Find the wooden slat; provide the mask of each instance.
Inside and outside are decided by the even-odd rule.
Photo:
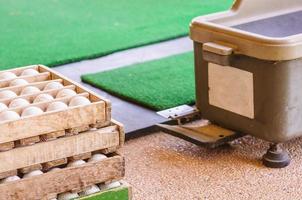
[[[43,90],[46,85],[51,82],[57,82],[61,83],[64,81],[61,79],[57,79],[55,80],[51,80],[40,82],[35,82],[24,85],[12,86],[10,87],[0,88],[0,91],[6,90],[10,90],[16,93],[16,94],[20,94],[20,93],[25,87],[32,86],[39,88],[41,90]]]
[[[73,97],[80,96],[88,97],[90,95],[87,93],[80,93],[82,94],[78,94],[71,97],[70,96],[68,97],[56,98],[52,100],[48,101],[40,102],[36,103],[32,103],[28,105],[12,108],[6,109],[8,110],[16,112],[20,114],[22,113],[22,111],[28,107],[32,107],[33,106],[38,107],[45,111],[47,109],[48,105],[54,102],[58,102],[58,101],[66,103],[68,105],[70,101]],[[71,107],[67,109],[72,109]],[[39,95],[35,95],[35,97]],[[70,88],[73,89],[75,88]]]
[[[26,139],[21,139],[17,141],[16,141],[15,145],[18,147],[26,146],[35,144],[36,143],[40,142],[40,137],[38,136],[32,136],[34,137],[24,138]]]
[[[24,79],[31,83],[32,82],[38,82],[48,80],[50,77],[50,73],[48,72],[44,72],[42,73],[41,73],[37,75],[20,76],[12,79],[0,80],[0,88],[7,87],[11,81],[15,80],[16,79],[20,79],[18,78]]]
[[[9,150],[14,148],[15,146],[14,142],[6,142],[8,143],[4,143],[0,144],[0,152]]]
[[[91,104],[83,106],[69,108],[65,110],[49,112],[40,115],[29,117],[21,118],[21,119],[0,124],[0,128],[1,132],[0,137],[0,143],[4,143],[18,140],[30,137],[42,135],[56,131],[60,130],[64,130],[73,127],[78,127],[84,125],[97,123],[95,122],[99,121],[104,123],[108,123],[108,120],[106,119],[105,106],[105,102],[96,102]]]
[[[73,156],[68,158],[68,161],[82,160],[89,159],[92,155],[92,153],[90,152],[86,152],[88,153],[85,153]]]
[[[121,123],[113,119],[112,118],[111,122],[116,125],[118,126],[120,134],[120,142],[119,147],[122,147],[124,145],[125,139],[125,132],[124,125]]]
[[[100,153],[104,154],[108,154],[116,152],[118,150],[119,146],[113,146],[115,147],[111,147],[101,150]]]
[[[12,170],[8,171],[0,173],[0,179],[1,179],[11,176],[17,175],[17,170]]]
[[[44,163],[43,162],[42,168],[43,166],[43,170],[48,170],[54,167],[62,165],[67,163],[67,158],[62,158],[64,159],[60,159]]]
[[[59,159],[94,151],[100,150],[114,146],[119,145],[119,134],[117,126],[113,125],[105,128],[94,131],[90,131],[80,134],[68,137],[65,137],[50,141],[38,143],[34,145],[30,146],[16,148],[9,151],[4,152],[0,152],[0,160],[5,162],[1,162],[0,169],[0,173],[33,165],[47,162]]]
[[[63,193],[71,190],[75,188],[83,189],[93,184],[104,182],[114,179],[121,179],[124,175],[125,168],[124,167],[124,159],[120,156],[117,155],[98,162],[89,163],[79,166],[73,167],[69,167],[59,170],[48,172],[44,174],[37,176],[24,179],[8,183],[0,184],[0,190],[1,198],[6,200],[19,199],[42,199],[52,194]]]
[[[89,125],[83,125],[85,126],[81,126],[72,128],[66,130],[66,135],[75,135],[82,132],[86,131],[90,129]]]
[[[60,130],[62,131],[57,131],[43,135],[40,136],[40,140],[43,141],[48,141],[56,139],[60,137],[66,136],[65,135],[65,130]]]
[[[38,164],[30,166],[20,169],[19,172],[24,174],[27,173],[28,173],[35,170],[42,170],[42,165],[41,164]]]
[[[28,66],[20,67],[12,69],[3,70],[0,72],[10,72],[14,73],[18,76],[20,76],[21,73],[26,69],[34,69],[38,71],[39,71],[39,66],[37,65],[30,65]]]
[[[34,94],[30,94],[18,96],[13,98],[3,99],[0,100],[0,102],[5,104],[7,105],[13,100],[18,98],[22,98],[28,100],[29,102],[33,102],[33,101],[38,95],[43,94],[50,94],[51,96],[55,96],[60,90],[67,89],[73,89],[74,91],[75,87],[76,86],[70,85],[69,86],[65,86],[64,88],[48,90],[44,91],[41,91]]]

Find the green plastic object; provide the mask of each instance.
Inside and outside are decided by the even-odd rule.
[[[124,186],[121,187],[112,189],[106,191],[102,191],[98,193],[83,197],[76,199],[79,200],[128,200],[132,199],[128,196],[130,196],[129,188]]]

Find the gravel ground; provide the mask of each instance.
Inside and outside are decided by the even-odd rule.
[[[302,190],[299,189],[302,184],[302,167],[301,163],[302,157],[302,139],[298,139],[290,142],[284,145],[289,151],[293,160],[289,167],[282,169],[273,169],[265,168],[261,163],[261,157],[266,151],[269,144],[258,139],[248,136],[237,140],[228,145],[223,146],[215,149],[209,149],[197,146],[185,141],[163,133],[156,133],[151,135],[128,141],[122,151],[126,158],[126,175],[125,180],[133,186],[133,200],[184,200],[211,199],[215,200],[224,199],[275,199],[288,199],[292,200],[297,199],[302,199]]]

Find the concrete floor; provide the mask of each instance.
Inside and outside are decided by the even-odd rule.
[[[162,133],[155,133],[150,135],[127,141],[124,147],[121,151],[126,160],[126,175],[125,179],[133,188],[133,200],[240,200],[252,199],[271,200],[300,200],[302,196],[302,191],[300,187],[302,184],[302,157],[301,138],[294,140],[283,145],[289,150],[292,158],[292,162],[288,167],[281,169],[274,169],[263,167],[261,160],[262,156],[268,147],[268,143],[250,136],[244,137],[232,142],[228,145],[213,149],[201,147],[172,136]]]
[[[132,132],[168,120],[158,115],[155,111],[150,110],[129,102],[127,102],[111,95],[97,88],[95,88],[87,84],[81,82],[80,76],[83,74],[94,73],[113,69],[123,67],[137,63],[145,62],[187,52],[193,50],[192,41],[187,37],[177,39],[160,43],[132,49],[116,53],[100,58],[78,62],[56,67],[54,70],[82,84],[112,102],[112,117],[125,125],[126,132]]]

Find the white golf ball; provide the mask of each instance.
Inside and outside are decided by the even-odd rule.
[[[27,76],[32,75],[30,76],[35,75],[39,74],[39,73],[37,70],[33,69],[27,69],[25,70],[21,73],[21,76]]]
[[[68,107],[65,103],[59,101],[55,102],[54,102],[50,104],[49,104],[46,111],[47,111],[62,110],[68,108]]]
[[[61,90],[57,93],[56,98],[59,98],[72,96],[76,95],[76,92],[74,90],[68,89],[65,89]]]
[[[19,180],[20,180],[20,177],[15,175],[16,176],[11,176],[1,180],[0,183],[5,183],[14,181]]]
[[[7,109],[8,108],[6,104],[2,103],[0,103],[0,112],[1,112]]]
[[[40,94],[34,99],[33,103],[44,102],[54,100],[53,96],[52,96],[48,94]]]
[[[40,92],[40,89],[36,87],[32,86],[28,86],[28,87],[23,88],[21,92],[21,95],[25,95],[34,94]]]
[[[61,168],[57,167],[55,167],[49,170],[50,171],[56,171],[61,170]]]
[[[103,160],[107,158],[107,156],[103,154],[96,154],[92,155],[92,156],[93,157],[89,158],[88,162],[94,162]]]
[[[1,73],[0,74],[0,80],[7,79],[12,79],[17,77],[16,74],[15,74],[11,72],[3,72]]]
[[[43,110],[38,107],[32,106],[25,108],[22,112],[21,116],[23,117],[27,116],[31,116],[41,114],[43,113]]]
[[[85,97],[81,96],[76,96],[78,97],[74,97],[70,100],[69,105],[70,106],[86,105],[90,104],[91,103],[90,100]]]
[[[121,186],[121,183],[117,181],[112,182],[107,184],[102,184],[100,185],[101,189],[102,190],[106,190],[116,188]]]
[[[10,87],[15,86],[25,85],[28,84],[28,81],[27,81],[23,79],[14,79],[16,80],[12,80],[9,85]]]
[[[0,99],[2,99],[13,98],[17,96],[18,95],[14,92],[10,90],[2,90],[4,91],[0,91]]]
[[[64,87],[60,82],[51,82],[49,83],[45,86],[43,90],[59,89],[60,89]]]
[[[73,161],[69,163],[68,163],[67,167],[72,167],[81,165],[87,163],[83,160],[75,160],[77,161]]]
[[[60,200],[70,200],[78,197],[80,196],[76,193],[67,192],[59,194],[57,199]]]
[[[0,121],[16,120],[20,118],[19,114],[13,111],[4,111],[0,113]]]
[[[35,170],[33,171],[32,171],[24,175],[23,178],[27,178],[39,175],[43,174],[44,173],[40,170]]]
[[[24,106],[26,106],[30,104],[26,99],[20,98],[16,98],[18,99],[15,99],[10,102],[8,107],[11,108],[19,107]]]
[[[96,185],[91,185],[93,186],[90,186],[86,188],[81,192],[78,194],[81,196],[85,196],[99,192],[100,192],[100,188]]]

